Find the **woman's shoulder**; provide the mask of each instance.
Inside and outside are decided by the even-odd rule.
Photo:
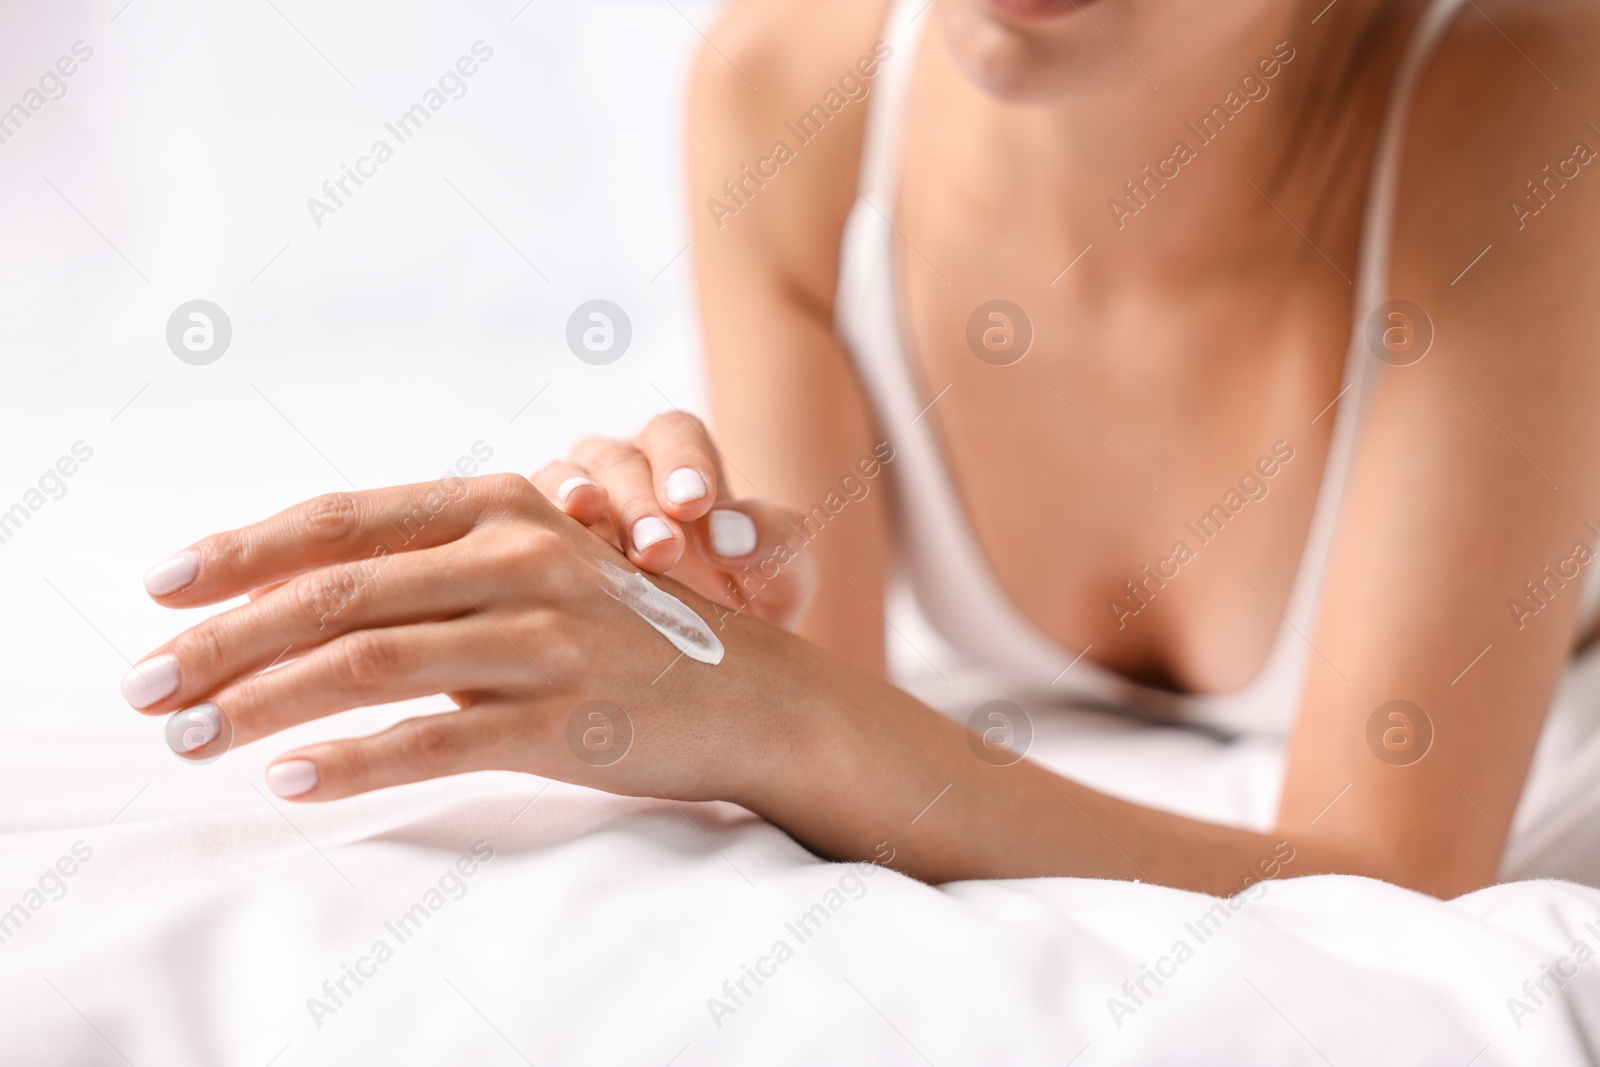
[[[1589,194],[1586,185],[1600,186],[1600,116],[1600,65],[1593,59],[1600,50],[1600,8],[1590,0],[1470,0],[1462,5],[1423,73],[1408,118],[1397,239],[1431,243],[1446,260],[1466,251],[1468,260],[1490,242],[1505,245],[1540,224],[1567,229],[1600,220],[1600,188]],[[1562,240],[1535,240],[1512,252],[1555,252]],[[1568,215],[1551,225],[1550,215]]]
[[[1548,399],[1551,390],[1581,390],[1587,402],[1596,399],[1589,373],[1589,341],[1600,328],[1600,308],[1592,298],[1600,269],[1600,101],[1600,9],[1590,0],[1471,0],[1463,5],[1422,75],[1409,113],[1395,214],[1391,289],[1428,311],[1462,372],[1474,365],[1506,404],[1534,404]]]
[[[783,275],[783,281],[824,305],[831,302],[842,228],[853,201],[868,102],[886,59],[882,38],[889,0],[732,0],[695,58],[689,89],[688,192],[697,244],[737,247]]]
[[[1541,117],[1558,118],[1566,111],[1582,116],[1586,91],[1600,84],[1600,66],[1593,61],[1600,42],[1600,7],[1591,0],[1464,0],[1442,38],[1423,80],[1418,106],[1433,108],[1438,119],[1472,106],[1485,118],[1520,116],[1522,129],[1538,130]]]

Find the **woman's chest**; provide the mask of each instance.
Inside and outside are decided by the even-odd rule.
[[[966,519],[1004,594],[1045,633],[1069,650],[1091,646],[1094,661],[1153,684],[1191,691],[1230,691],[1254,678],[1278,632],[1312,521],[1342,380],[1348,334],[1348,293],[1292,284],[1271,267],[1239,270],[1234,257],[1185,285],[1145,288],[1097,278],[1096,249],[1056,239],[1048,228],[1013,219],[932,210],[911,187],[903,200],[897,261],[907,352],[931,429]]]

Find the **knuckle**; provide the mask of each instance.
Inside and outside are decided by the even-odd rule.
[[[593,575],[561,538],[540,531],[535,535],[508,541],[497,547],[487,560],[479,578],[484,591],[483,610],[496,614],[497,626],[515,629],[522,620],[511,615],[495,613],[497,608],[514,607],[516,616],[522,616],[548,605],[568,602],[574,583],[582,583],[586,576],[592,581]]]
[[[538,670],[552,681],[561,684],[586,677],[594,666],[591,650],[570,636],[570,628],[562,626],[553,615],[545,622],[531,627],[532,635],[524,647],[536,650]]]
[[[536,576],[545,572],[556,558],[565,551],[565,545],[560,535],[547,527],[531,524],[521,524],[517,526],[504,526],[486,534],[478,546],[483,569],[491,579],[499,575],[511,575],[521,579]]]
[[[302,517],[302,523],[307,533],[321,540],[338,542],[352,536],[360,526],[360,508],[354,495],[349,493],[328,493],[313,499],[306,504]]]
[[[522,541],[522,549],[525,554],[543,564],[547,564],[554,559],[566,554],[568,546],[563,537],[556,531],[547,527],[540,526],[524,531]]]
[[[483,476],[477,480],[489,506],[498,510],[516,512],[526,510],[536,499],[543,500],[543,496],[526,477],[513,473],[498,473]]]
[[[516,554],[511,569],[519,585],[526,587],[541,586],[548,583],[554,573],[561,569],[560,564],[566,554],[566,547],[561,538],[552,531],[541,528],[529,532],[514,549]]]
[[[525,553],[523,531],[508,525],[496,524],[477,531],[469,545],[472,551],[471,562],[490,572],[497,572],[506,567],[515,565]]]
[[[524,495],[531,487],[531,483],[521,475],[509,472],[502,472],[485,476],[490,488],[497,492],[509,495]]]
[[[377,685],[390,676],[393,668],[393,650],[387,639],[372,631],[360,631],[340,639],[335,646],[335,669],[344,683],[352,689],[365,690]]]

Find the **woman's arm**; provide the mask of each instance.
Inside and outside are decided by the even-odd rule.
[[[853,198],[867,101],[852,102],[811,142],[800,147],[784,124],[812,107],[871,48],[884,23],[885,3],[854,0],[745,0],[732,4],[694,65],[690,94],[688,198],[717,444],[723,451],[737,494],[775,501],[808,516],[873,454],[878,440],[860,385],[831,325],[840,235]],[[882,618],[888,540],[886,501],[880,482],[817,530],[809,547],[824,578],[797,632],[847,661],[881,674],[884,656]],[[760,186],[745,177],[781,138],[796,149],[796,157]],[[737,201],[723,187],[728,181],[743,183]]]
[[[1315,832],[1377,858],[1401,882],[1439,893],[1455,893],[1492,880],[1558,678],[1571,653],[1580,598],[1594,566],[1548,590],[1536,618],[1515,611],[1516,602],[1540,606],[1526,591],[1582,545],[1596,548],[1595,519],[1600,519],[1600,321],[1593,293],[1600,280],[1600,187],[1590,166],[1535,218],[1520,218],[1515,203],[1530,199],[1526,185],[1573,155],[1578,141],[1600,150],[1588,105],[1600,87],[1590,57],[1600,38],[1600,19],[1571,5],[1557,19],[1548,3],[1529,8],[1497,1],[1464,11],[1423,84],[1412,119],[1397,218],[1391,294],[1425,307],[1437,335],[1432,351],[1419,363],[1386,371],[1366,424],[1330,574],[1298,730],[1293,739],[1280,824],[1287,832]],[[1412,766],[1393,766],[1373,757],[1363,731],[1379,705],[1398,698],[1420,705],[1433,725],[1433,750]]]
[[[1559,39],[1495,4],[1492,17],[1517,31],[1541,69],[1561,85],[1560,95],[1481,16],[1468,11],[1434,64],[1415,107],[1401,193],[1391,292],[1426,308],[1437,337],[1422,362],[1385,371],[1364,429],[1312,645],[1277,830],[1267,836],[1195,822],[1107,797],[1025,763],[995,769],[971,757],[959,728],[936,723],[900,696],[867,710],[841,685],[818,715],[827,741],[786,794],[750,798],[750,805],[835,855],[870,856],[887,842],[898,866],[929,879],[1060,874],[1148,880],[1216,893],[1232,892],[1268,864],[1288,875],[1354,872],[1448,897],[1492,882],[1551,696],[1571,649],[1580,592],[1595,550],[1600,494],[1600,323],[1592,294],[1600,277],[1600,173],[1589,169],[1555,187],[1534,218],[1512,206],[1519,199],[1539,207],[1523,184],[1600,141],[1580,103],[1598,95],[1583,58],[1600,38],[1591,16],[1573,22]],[[1417,704],[1432,730],[1431,747],[1420,760],[1384,749],[1383,731],[1408,726],[1379,709],[1397,698]]]

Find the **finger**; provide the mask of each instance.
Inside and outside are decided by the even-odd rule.
[[[473,691],[526,684],[530,676],[539,684],[532,662],[537,650],[512,647],[486,621],[462,619],[450,622],[360,630],[340,637],[279,668],[244,679],[220,690],[207,703],[220,710],[230,725],[233,746],[244,744],[299,724],[347,710],[446,693]],[[198,747],[193,754],[204,757],[207,750]]]
[[[556,461],[548,464],[532,477],[533,484],[553,503],[573,519],[587,526],[591,526],[606,516],[608,496],[605,489],[593,480],[585,469],[564,461]]]
[[[654,417],[634,441],[649,463],[654,477],[657,500],[667,515],[684,522],[701,519],[725,493],[719,457],[701,420],[685,412],[675,411]]]
[[[638,449],[626,443],[602,439],[587,439],[574,448],[573,461],[586,470],[606,489],[610,500],[609,516],[618,529],[624,532],[625,553],[640,569],[663,574],[680,559],[686,542],[681,526],[667,514],[658,501],[650,464]]]
[[[147,588],[163,605],[189,607],[218,602],[320,567],[367,558],[380,551],[399,552],[440,545],[464,536],[486,513],[543,501],[526,479],[516,475],[493,475],[476,478],[414,484],[364,492],[328,494],[297,505],[257,524],[207,537],[186,551],[156,566],[146,577]]]
[[[475,568],[454,566],[461,554],[446,546],[431,551],[379,556],[357,563],[343,564],[296,577],[248,603],[202,621],[139,662],[123,681],[123,693],[133,706],[148,713],[160,713],[194,703],[237,678],[275,664],[292,653],[302,654],[351,631],[423,621],[440,621],[469,613],[484,590],[475,587]]]
[[[808,552],[805,517],[786,507],[759,499],[719,504],[705,519],[693,526],[693,538],[709,564],[726,574],[736,595],[756,618],[784,627],[794,626],[814,595],[819,575],[814,554]]]
[[[484,707],[470,707],[462,710],[407,719],[375,735],[320,744],[286,753],[271,764],[265,773],[269,787],[282,798],[304,801],[328,801],[387,787],[472,771],[511,767],[514,755],[509,749],[504,712]]]

